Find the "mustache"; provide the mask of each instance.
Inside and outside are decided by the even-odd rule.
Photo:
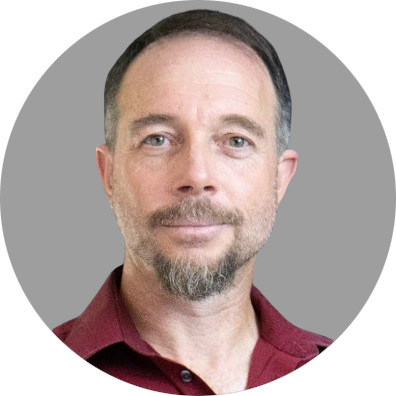
[[[223,224],[238,225],[242,224],[244,217],[242,213],[239,209],[227,209],[220,205],[213,202],[208,198],[203,198],[197,199],[189,197],[184,199],[178,203],[174,205],[154,211],[148,218],[148,225],[151,227],[166,226],[178,221],[205,222],[216,224]]]

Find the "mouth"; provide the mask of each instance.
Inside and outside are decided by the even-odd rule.
[[[165,227],[209,227],[225,225],[222,223],[200,222],[182,221],[180,222],[175,222],[164,224],[162,225]]]
[[[163,230],[170,233],[170,234],[178,239],[192,238],[197,239],[208,240],[214,237],[226,227],[229,225],[222,223],[216,223],[204,221],[195,222],[187,221],[181,221],[179,222],[175,222],[169,223],[162,225]]]

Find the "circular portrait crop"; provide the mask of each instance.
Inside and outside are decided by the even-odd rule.
[[[22,288],[38,315],[73,354],[113,377],[142,388],[164,393],[192,395],[228,394],[268,384],[325,355],[335,340],[346,330],[367,301],[381,273],[390,246],[395,214],[395,182],[390,150],[378,116],[363,89],[338,58],[311,36],[290,23],[256,9],[230,3],[191,1],[162,4],[137,10],[108,22],[73,44],[45,73],[27,99],[17,119],[7,147],[1,182],[2,223],[9,256]]]

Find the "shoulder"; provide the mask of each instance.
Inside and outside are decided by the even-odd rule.
[[[112,272],[94,298],[80,315],[73,319],[67,321],[53,329],[54,334],[65,344],[84,359],[88,358],[98,351],[123,340],[123,336],[119,321],[119,307],[117,290],[122,267],[119,267]]]
[[[295,368],[299,368],[317,356],[332,344],[333,340],[327,337],[293,326],[295,330],[298,335],[293,343],[289,343],[285,348],[288,354],[296,358],[300,358]]]
[[[284,322],[282,327],[278,329],[278,334],[271,337],[271,343],[279,350],[296,358],[309,360],[319,354],[334,342],[328,337],[305,330],[294,325],[284,319]]]
[[[72,319],[58,326],[53,329],[53,333],[62,341],[65,342],[72,329],[74,324],[76,320],[76,318],[74,319]]]
[[[295,326],[291,325],[293,329],[296,336],[300,344],[305,346],[309,350],[312,348],[317,348],[319,354],[325,349],[332,344],[333,340],[325,336],[308,331]]]

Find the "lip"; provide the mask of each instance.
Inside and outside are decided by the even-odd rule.
[[[217,223],[212,223],[198,222],[200,223],[194,222],[179,222],[181,223],[176,222],[175,223],[167,224],[163,225],[166,227],[205,227],[220,226],[225,224]]]
[[[209,239],[213,237],[227,226],[227,224],[223,224],[207,223],[202,222],[198,223],[194,222],[182,222],[178,223],[174,223],[165,225],[162,227],[168,232],[178,238],[184,239],[193,237],[195,239]]]

